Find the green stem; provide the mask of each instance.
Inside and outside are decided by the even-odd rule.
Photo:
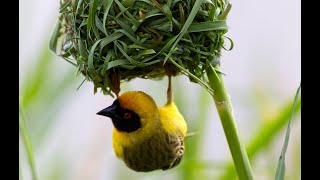
[[[252,161],[259,152],[269,146],[273,141],[278,134],[284,129],[288,119],[290,118],[292,107],[293,102],[290,98],[290,100],[280,107],[278,112],[274,113],[278,116],[265,119],[262,120],[263,124],[262,124],[259,129],[258,127],[256,132],[254,132],[255,136],[249,142],[246,148],[249,159],[250,160]],[[224,180],[228,180],[235,179],[236,174],[232,163],[228,163],[225,173],[218,179]],[[298,113],[301,109],[301,97],[299,97],[297,101],[297,104],[294,111],[294,115],[295,117],[300,114]]]
[[[233,115],[232,109],[232,105],[226,90],[221,74],[217,74],[212,67],[207,69],[207,74],[211,88],[214,90],[213,98],[225,133],[232,156],[238,176],[240,180],[253,180],[253,175],[249,160],[244,146],[241,142],[235,119]],[[214,68],[219,70],[219,64]]]

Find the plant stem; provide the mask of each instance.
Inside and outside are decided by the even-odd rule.
[[[263,124],[262,123],[258,129],[254,132],[255,136],[249,142],[246,148],[249,159],[249,160],[253,160],[258,153],[262,150],[269,146],[270,146],[270,144],[280,132],[284,129],[288,119],[290,118],[292,107],[293,102],[291,99],[283,105],[278,108],[280,110],[275,113],[278,116],[268,118],[262,120]],[[218,179],[225,180],[235,179],[236,174],[232,163],[231,162],[227,165],[225,173]],[[296,117],[301,109],[301,97],[299,97],[297,101],[297,104],[294,111],[294,116]]]
[[[239,136],[235,119],[233,115],[232,105],[226,90],[222,77],[220,73],[216,73],[214,69],[209,67],[207,70],[207,74],[211,88],[214,90],[213,100],[214,99],[217,110],[224,130],[232,156],[238,176],[240,180],[253,180],[253,175],[249,160],[244,146],[241,142]],[[219,64],[214,68],[219,70]]]

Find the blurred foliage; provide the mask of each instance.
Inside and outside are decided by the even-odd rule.
[[[31,137],[34,143],[36,149],[40,146],[54,122],[55,118],[62,107],[60,103],[63,97],[66,103],[68,98],[73,96],[68,96],[72,89],[75,90],[75,85],[78,80],[75,76],[76,69],[67,68],[65,72],[60,70],[65,68],[59,68],[55,62],[55,56],[49,51],[47,46],[43,46],[43,48],[40,52],[36,60],[35,66],[34,66],[24,73],[23,79],[20,86],[19,99],[21,106],[26,114],[27,123],[32,128]]]
[[[36,179],[36,167],[33,155],[41,149],[41,145],[45,142],[48,135],[56,122],[56,118],[63,109],[63,104],[61,107],[61,103],[67,103],[72,98],[69,93],[75,90],[76,83],[79,83],[77,78],[75,78],[76,69],[68,68],[63,72],[62,68],[57,67],[57,63],[54,61],[55,57],[48,49],[46,41],[43,47],[37,55],[30,57],[32,58],[36,58],[34,66],[24,71],[23,78],[20,82],[19,87],[19,105],[20,103],[19,112],[19,133],[24,143],[25,147],[19,147],[19,150],[26,150],[30,164],[33,177],[33,179]],[[52,174],[53,173],[52,177],[58,176],[53,169]],[[22,158],[19,158],[19,164],[21,165]],[[52,163],[52,167],[56,166]]]

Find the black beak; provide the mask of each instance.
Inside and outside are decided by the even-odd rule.
[[[97,115],[107,116],[108,117],[112,118],[116,116],[116,110],[117,106],[114,104],[112,104],[112,105],[98,112]]]

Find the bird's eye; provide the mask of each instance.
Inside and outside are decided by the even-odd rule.
[[[127,113],[124,114],[124,118],[126,119],[130,119],[132,115],[131,114],[127,112]]]

